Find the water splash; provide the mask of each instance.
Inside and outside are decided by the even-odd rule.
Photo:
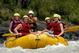
[[[24,49],[20,47],[11,48],[11,49],[3,47],[0,47],[0,53],[79,53],[79,41],[69,41],[69,45],[67,46],[65,46],[61,44],[51,46],[49,45],[43,48],[35,49]]]

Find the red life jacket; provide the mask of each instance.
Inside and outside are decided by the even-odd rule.
[[[61,24],[63,23],[60,22],[51,22],[50,25],[51,28],[50,28],[53,32],[54,30],[54,35],[57,35],[61,33],[60,23]]]
[[[21,27],[20,34],[21,32],[23,36],[29,34],[30,32],[29,33],[30,27],[29,23],[24,23],[23,21],[22,25],[22,29]]]
[[[50,23],[47,23],[47,29],[50,30],[50,25],[49,27]]]

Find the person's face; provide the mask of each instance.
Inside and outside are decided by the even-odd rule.
[[[28,22],[28,18],[24,18],[24,22]]]
[[[58,21],[60,20],[56,17],[52,20],[57,21]]]
[[[15,19],[18,20],[20,18],[17,16],[15,16]]]
[[[33,15],[31,14],[29,14],[29,17],[33,17]]]
[[[47,23],[50,23],[50,19],[49,20],[48,18]]]

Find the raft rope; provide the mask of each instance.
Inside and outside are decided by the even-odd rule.
[[[39,48],[37,47],[40,40],[39,36],[41,35],[36,35],[37,38],[35,39],[37,42],[35,48]]]

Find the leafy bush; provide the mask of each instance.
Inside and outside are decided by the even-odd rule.
[[[72,21],[71,22],[74,24],[79,24],[79,18],[74,18],[70,20]]]
[[[21,17],[27,14],[28,10],[26,9],[22,9],[16,8],[15,10],[14,8],[14,13],[18,13],[22,16]]]
[[[5,8],[1,9],[0,8],[1,19],[6,20],[8,20],[11,14],[9,11],[9,9],[3,9]]]
[[[63,19],[67,21],[74,22],[72,21],[74,17],[75,18],[78,18],[79,16],[79,11],[78,13],[79,9],[79,6],[78,8],[79,4],[78,5],[79,1],[77,0],[65,0],[67,1],[63,0],[5,0],[7,1],[3,0],[0,0],[0,14],[1,12],[0,17],[2,17],[3,20],[6,20],[10,17],[16,12],[20,13],[21,15],[22,16],[26,14],[27,14],[28,10],[30,9],[34,10],[35,14],[36,15],[42,20],[47,16],[53,16],[54,13],[57,13],[61,15]]]

